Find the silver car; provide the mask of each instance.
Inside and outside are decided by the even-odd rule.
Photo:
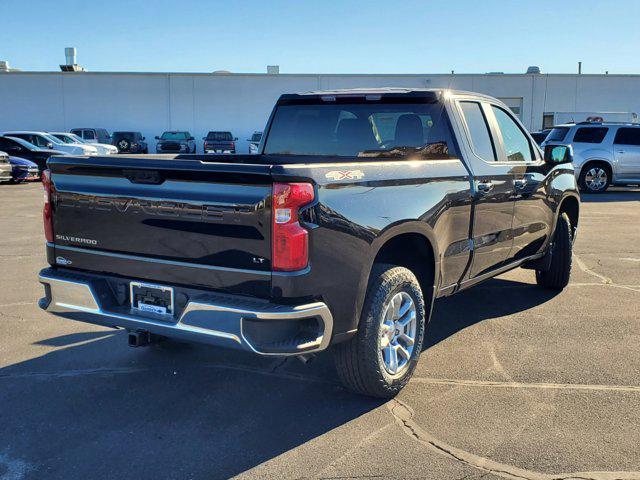
[[[10,162],[8,154],[6,152],[0,151],[0,182],[8,181],[12,180],[12,166]]]
[[[619,185],[640,184],[640,124],[627,123],[588,122],[560,125],[553,128],[541,146],[561,144],[572,145],[575,171],[579,186],[582,191],[588,193],[602,193],[611,185]]]

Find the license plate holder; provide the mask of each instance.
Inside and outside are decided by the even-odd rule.
[[[130,282],[130,290],[131,308],[140,312],[150,313],[167,317],[172,317],[174,314],[174,291],[172,287],[141,282]]]

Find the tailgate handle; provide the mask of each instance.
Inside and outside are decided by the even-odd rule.
[[[123,175],[133,183],[142,184],[155,184],[155,185],[163,183],[164,180],[162,176],[159,171],[147,170],[124,170]]]

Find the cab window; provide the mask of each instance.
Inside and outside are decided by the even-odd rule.
[[[495,148],[489,130],[488,124],[480,105],[478,102],[465,101],[461,101],[460,106],[462,110],[465,122],[471,137],[471,142],[475,153],[481,158],[487,161],[495,161],[496,157]]]

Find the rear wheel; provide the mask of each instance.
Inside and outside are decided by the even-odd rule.
[[[393,397],[406,385],[413,373],[422,348],[426,324],[424,300],[419,283],[414,274],[406,268],[392,265],[381,264],[374,267],[369,286],[358,331],[353,338],[334,347],[334,356],[337,372],[344,385],[350,390],[360,394],[383,398]]]
[[[587,164],[582,170],[579,179],[579,188],[586,193],[602,193],[607,190],[611,182],[611,169],[608,164],[601,162]]]
[[[568,285],[570,277],[572,262],[572,247],[573,243],[572,230],[569,218],[566,213],[562,213],[559,217],[554,236],[549,253],[551,255],[550,266],[548,270],[536,270],[536,280],[538,284],[547,288],[558,290],[562,290]]]

